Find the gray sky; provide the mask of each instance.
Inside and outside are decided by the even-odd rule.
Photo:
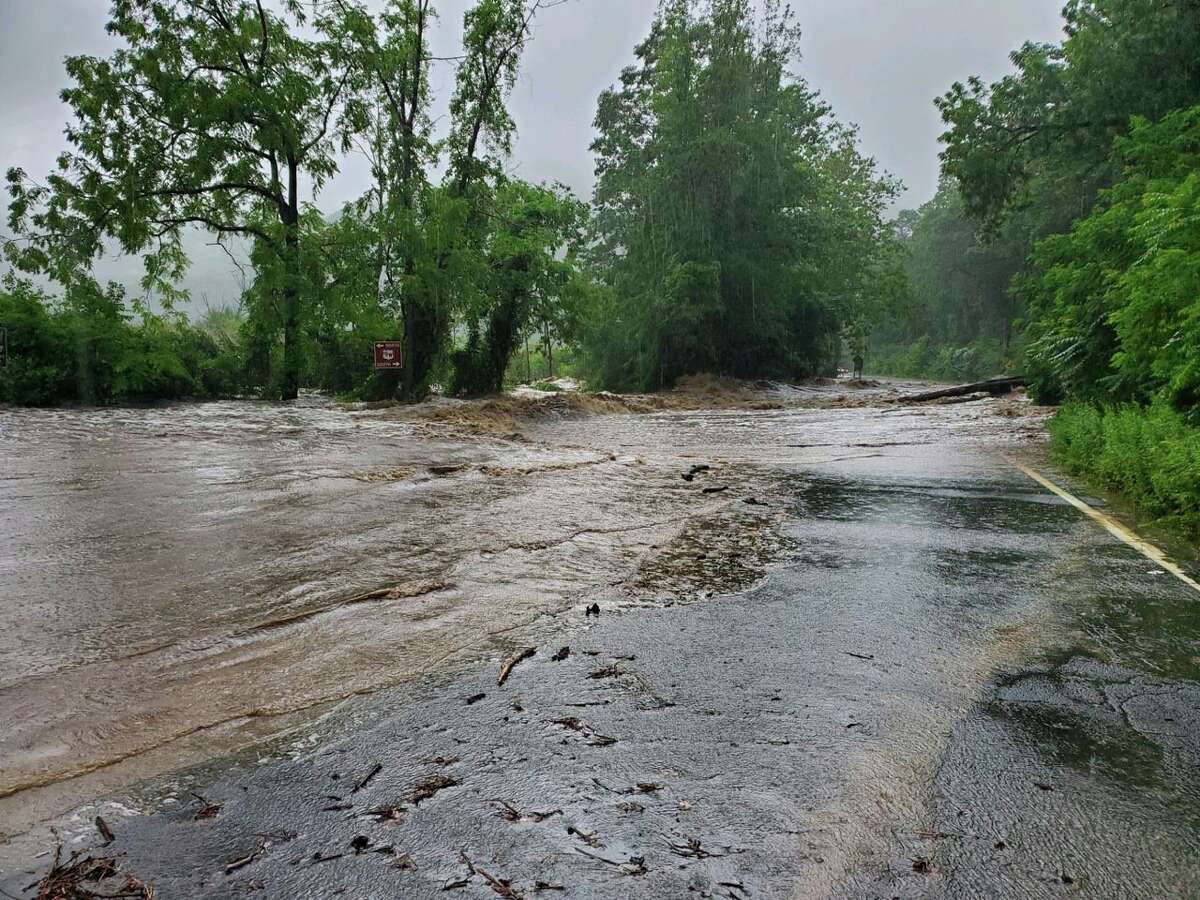
[[[939,117],[931,101],[955,81],[976,73],[991,80],[1009,71],[1008,53],[1026,39],[1059,40],[1061,0],[791,0],[804,33],[799,71],[832,104],[840,120],[860,125],[863,150],[906,184],[902,206],[916,206],[928,199],[936,187]],[[648,31],[658,0],[576,0],[542,13],[510,105],[520,133],[512,164],[516,173],[530,181],[561,180],[587,198],[593,181],[589,148],[596,97],[632,59],[632,48]],[[0,170],[20,165],[36,178],[44,176],[65,144],[62,133],[66,112],[57,95],[67,83],[61,60],[68,54],[104,54],[113,46],[103,29],[109,5],[105,0],[0,0]],[[194,267],[188,283],[198,303],[203,294],[211,304],[235,302],[241,288],[237,274],[219,250],[189,241]],[[352,158],[318,200],[327,209],[364,191],[367,167]],[[441,0],[436,50],[444,56],[457,50],[465,0]],[[432,82],[444,105],[454,81],[451,64],[441,64]],[[98,268],[100,276],[135,281],[126,262],[110,260]]]

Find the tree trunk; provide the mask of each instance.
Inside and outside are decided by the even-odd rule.
[[[1028,379],[1023,376],[1008,376],[913,395],[909,395],[898,398],[898,402],[904,403],[923,402],[947,398],[961,397],[977,393],[987,393],[995,396],[1008,393],[1019,388],[1028,386]]]
[[[285,284],[282,292],[283,304],[283,328],[284,336],[282,374],[279,382],[280,398],[285,401],[295,400],[298,396],[301,375],[300,292],[302,269],[299,247],[298,165],[294,158],[288,157],[288,206],[283,212],[285,262],[284,269]]]

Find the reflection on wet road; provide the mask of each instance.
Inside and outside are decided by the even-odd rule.
[[[582,896],[1000,897],[1027,896],[1184,897],[1197,879],[1200,623],[1187,590],[1011,468],[996,453],[1026,443],[1033,425],[1002,406],[795,408],[550,418],[528,424],[526,441],[464,437],[371,412],[349,413],[314,403],[294,408],[263,406],[99,413],[0,413],[0,495],[17,514],[0,524],[1,641],[0,716],[13,724],[0,738],[0,818],[9,832],[135,779],[217,756],[362,694],[330,718],[351,739],[277,763],[202,788],[223,812],[199,823],[185,795],[160,815],[119,820],[117,850],[166,897],[226,896],[250,888],[269,896],[436,896],[465,873],[456,849],[532,896],[536,881]],[[523,644],[544,648],[496,689],[497,658]],[[267,834],[283,846],[231,877],[223,864],[261,845]],[[436,773],[446,789],[419,805],[403,798]],[[351,798],[338,785],[379,765],[379,775]],[[359,836],[390,853],[333,856]],[[469,896],[489,896],[486,879],[467,873]],[[603,604],[601,620],[582,619],[583,601]],[[714,467],[687,482],[679,476],[700,462]],[[405,805],[392,821],[368,811]],[[548,650],[572,647],[561,663]]]

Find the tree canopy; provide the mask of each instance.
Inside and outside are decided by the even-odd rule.
[[[801,376],[829,369],[836,361],[844,314],[862,285],[883,229],[882,213],[894,187],[856,150],[854,133],[835,122],[828,108],[789,67],[798,60],[798,30],[788,11],[771,1],[760,14],[749,0],[715,0],[710,4],[675,0],[664,4],[649,36],[636,48],[637,63],[624,71],[619,84],[601,95],[596,120],[595,245],[589,255],[599,290],[587,326],[586,347],[602,381],[613,386],[662,386],[680,375],[703,370],[735,375]]]

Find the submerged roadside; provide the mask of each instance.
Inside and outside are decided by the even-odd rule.
[[[344,707],[322,730],[253,759],[192,772],[141,795],[152,815],[127,815],[111,803],[60,821],[68,850],[90,846],[167,897],[294,896],[533,896],[560,888],[576,896],[1055,896],[1060,889],[1107,896],[1183,896],[1196,875],[1193,789],[1183,779],[1200,725],[1187,701],[1197,679],[1195,606],[1142,560],[1004,463],[997,454],[1025,446],[990,404],[969,410],[787,409],[554,419],[539,426],[538,439],[567,447],[585,440],[639,458],[698,433],[721,474],[692,473],[698,458],[661,474],[698,491],[727,485],[737,467],[752,457],[761,481],[729,487],[721,511],[683,528],[621,583],[599,589],[559,611],[498,632],[477,654],[452,657],[415,680]],[[0,880],[6,891],[32,882],[51,860],[26,857]],[[103,849],[92,818],[100,811],[115,842]],[[497,685],[502,660],[536,647]],[[1112,750],[1101,768],[1084,751],[1093,743]],[[1143,866],[1136,833],[1155,836]],[[1113,701],[1136,715],[1108,713]],[[1162,763],[1146,772],[1147,751]],[[1147,722],[1171,719],[1170,731]]]

